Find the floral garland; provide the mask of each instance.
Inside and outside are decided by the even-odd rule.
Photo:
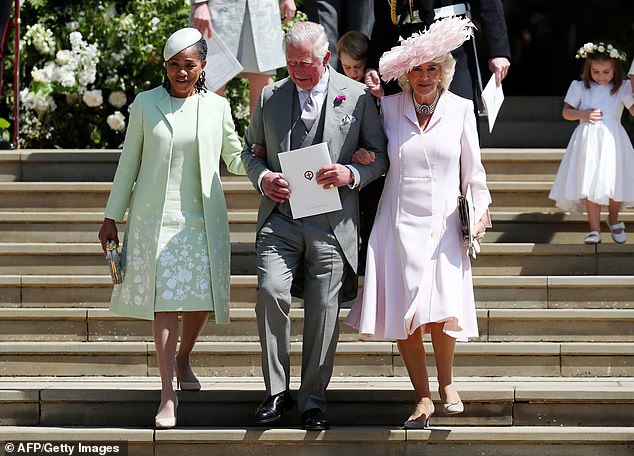
[[[583,58],[587,58],[589,54],[603,54],[607,57],[620,60],[622,61],[626,61],[626,53],[618,50],[612,44],[608,44],[601,42],[596,43],[588,42],[578,49],[575,57],[578,59]]]

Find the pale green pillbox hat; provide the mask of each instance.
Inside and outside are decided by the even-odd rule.
[[[188,27],[177,30],[167,40],[163,52],[164,61],[167,61],[180,52],[196,43],[202,39],[202,34],[197,29]]]

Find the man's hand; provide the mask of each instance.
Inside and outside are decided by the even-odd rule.
[[[354,184],[354,176],[351,170],[347,167],[338,163],[328,165],[323,167],[317,172],[316,181],[326,189]]]
[[[364,81],[366,85],[369,88],[372,95],[377,98],[382,98],[384,94],[379,75],[376,69],[370,69],[366,71]]]
[[[363,165],[368,165],[372,163],[375,159],[376,155],[374,152],[366,150],[365,148],[360,148],[356,151],[355,151],[352,157],[352,162],[357,163]]]
[[[292,20],[295,16],[296,12],[296,5],[294,0],[281,0],[280,5],[281,18],[283,23],[285,24]]]
[[[262,178],[260,185],[263,193],[275,202],[282,203],[290,197],[290,191],[288,182],[283,177],[282,173],[270,172]]]
[[[112,240],[118,245],[119,243],[118,235],[118,231],[114,220],[109,218],[105,218],[103,222],[98,235],[103,251],[106,252],[106,242]]]
[[[496,85],[499,86],[507,74],[510,66],[510,63],[508,59],[504,57],[497,57],[489,60],[489,70],[495,75]]]
[[[212,23],[211,14],[209,9],[208,4],[203,2],[204,3],[197,3],[192,5],[192,9],[193,13],[192,17],[194,29],[195,28],[200,31],[204,37],[211,37],[213,32],[212,27]]]

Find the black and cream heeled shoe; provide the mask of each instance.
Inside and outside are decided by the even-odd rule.
[[[430,402],[430,406],[428,410],[423,414],[415,418],[410,417],[404,424],[404,429],[424,429],[429,426],[429,422],[431,417],[435,411],[435,408],[433,402]]]

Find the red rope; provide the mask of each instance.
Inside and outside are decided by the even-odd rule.
[[[19,44],[20,31],[19,26],[20,0],[15,0],[14,29],[15,27],[14,56],[14,129],[14,143],[16,148],[19,148],[19,104],[19,53],[20,49]]]

